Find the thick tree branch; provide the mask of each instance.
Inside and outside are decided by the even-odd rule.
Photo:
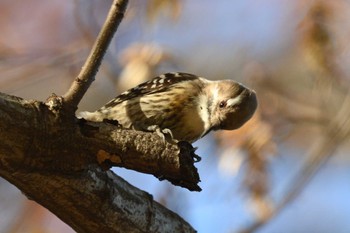
[[[18,187],[31,199],[37,201],[54,213],[78,232],[189,232],[195,232],[195,230],[179,216],[172,212],[153,200],[152,196],[132,186],[122,179],[111,172],[105,172],[96,167],[92,167],[87,171],[66,175],[47,172],[30,172],[21,169],[14,171],[5,170],[1,165],[0,175]]]
[[[111,166],[119,166],[154,175],[162,179],[167,179],[173,183],[195,191],[201,191],[198,186],[199,178],[197,171],[193,164],[194,150],[191,144],[183,142],[178,144],[165,142],[155,133],[140,132],[121,128],[112,124],[81,121],[77,119],[73,122],[68,118],[61,118],[59,112],[51,111],[51,107],[37,101],[27,101],[20,98],[6,95],[0,93],[0,130],[7,133],[0,133],[0,158],[11,161],[20,166],[29,165],[31,169],[69,171],[79,171],[87,168],[93,164],[98,164],[107,169]]]
[[[75,112],[79,103],[89,87],[94,80],[99,68],[105,53],[124,15],[128,2],[127,0],[114,0],[107,17],[105,22],[100,32],[88,57],[79,74],[75,79],[68,91],[64,94],[63,98],[66,105],[65,106],[71,109]]]
[[[136,232],[167,232],[162,229],[152,225],[156,222],[158,217],[183,227],[185,232],[193,232],[192,228],[176,215],[167,210],[152,200],[149,196],[134,188],[117,178],[108,171],[102,171],[100,166],[113,165],[121,166],[153,174],[158,177],[165,178],[176,184],[184,186],[192,190],[199,190],[198,183],[199,177],[193,163],[193,149],[191,145],[186,143],[178,145],[165,142],[155,133],[138,132],[133,130],[125,130],[108,123],[99,123],[85,122],[77,119],[73,121],[69,118],[59,117],[63,114],[55,107],[56,101],[49,101],[50,106],[38,101],[29,101],[0,93],[0,175],[21,189],[26,195],[49,209],[79,232],[96,232],[95,229],[106,229],[106,232],[119,232],[120,228],[108,229],[116,225],[121,226],[126,222],[135,223],[134,219],[129,219],[138,208],[139,217],[146,218],[148,228],[139,223],[134,226]],[[113,206],[117,200],[126,206]],[[80,221],[87,215],[89,220]],[[125,212],[132,213],[128,216]],[[145,229],[157,229],[153,231]]]

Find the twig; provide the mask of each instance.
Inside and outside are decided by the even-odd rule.
[[[89,55],[86,61],[77,77],[76,77],[68,91],[63,95],[64,101],[67,107],[75,111],[79,103],[87,90],[91,84],[95,80],[95,76],[99,68],[105,53],[124,15],[128,2],[128,0],[114,0],[107,17],[105,22]]]

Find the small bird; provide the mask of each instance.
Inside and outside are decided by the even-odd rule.
[[[143,131],[155,131],[164,138],[164,134],[170,134],[173,140],[193,142],[204,136],[213,130],[233,130],[239,128],[252,117],[257,107],[257,100],[255,91],[251,90],[239,83],[232,80],[221,80],[213,81],[187,73],[166,73],[154,78],[135,87],[121,94],[112,100],[95,112],[80,112],[77,116],[84,119],[98,122],[106,120],[111,120],[116,121],[125,128],[130,128]]]

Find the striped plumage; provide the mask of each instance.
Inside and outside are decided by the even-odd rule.
[[[115,120],[124,127],[145,131],[153,130],[157,128],[170,130],[174,139],[192,142],[200,138],[206,134],[211,130],[224,129],[234,129],[239,127],[245,123],[253,114],[256,108],[257,104],[255,92],[248,89],[242,85],[231,80],[210,81],[206,79],[190,74],[184,73],[168,73],[159,76],[149,81],[139,85],[123,93],[112,100],[100,109],[94,112],[81,112],[79,116],[92,121],[103,121],[104,119]]]

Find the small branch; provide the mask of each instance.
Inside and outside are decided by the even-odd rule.
[[[65,104],[71,109],[75,111],[79,103],[89,87],[94,80],[99,68],[105,53],[124,15],[128,2],[128,0],[114,0],[104,24],[90,53],[78,76],[76,77],[68,91],[63,96]]]

